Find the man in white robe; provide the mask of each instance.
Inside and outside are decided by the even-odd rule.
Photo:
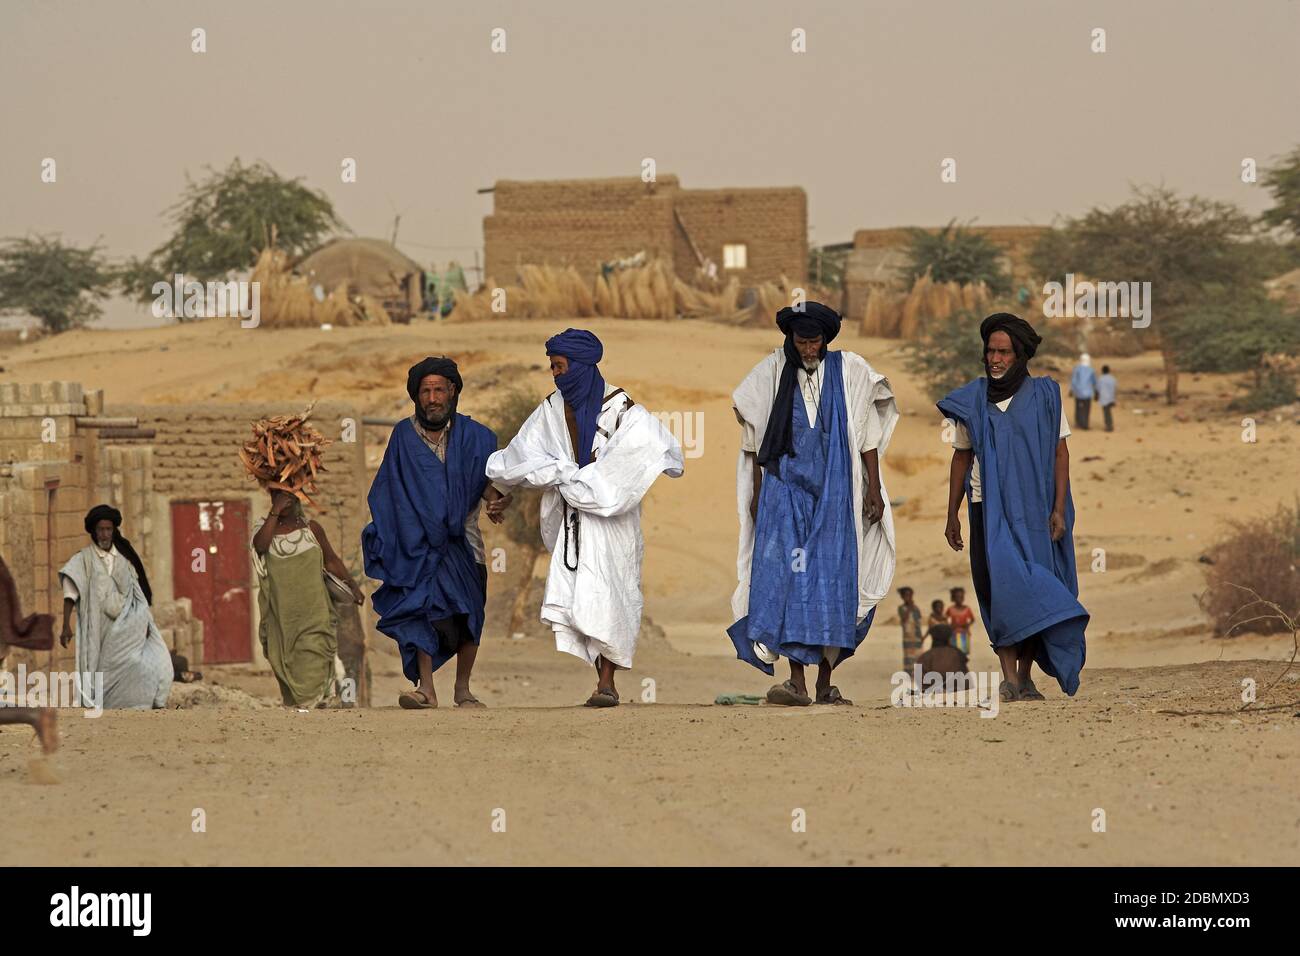
[[[620,702],[614,680],[615,671],[632,667],[643,604],[640,582],[643,541],[640,523],[640,502],[659,473],[679,478],[685,466],[679,441],[623,390],[606,384],[597,367],[604,348],[591,332],[569,329],[546,342],[557,389],[536,408],[507,447],[488,457],[486,477],[500,485],[542,489],[540,520],[543,542],[552,554],[540,619],[553,627],[558,649],[592,664],[598,672],[597,687],[587,706],[610,707]]]
[[[896,564],[894,525],[880,466],[899,416],[890,384],[861,357],[848,351],[827,352],[827,346],[839,331],[840,316],[820,303],[808,302],[800,310],[782,309],[776,324],[787,336],[784,344],[757,364],[733,394],[734,409],[743,431],[737,469],[739,530],[738,586],[731,602],[736,621],[729,630],[739,658],[772,675],[777,658],[787,657],[792,675],[767,693],[770,703],[803,706],[813,702],[804,677],[804,666],[818,666],[816,703],[850,704],[830,682],[832,669],[852,654],[870,627],[876,606],[889,592]]]

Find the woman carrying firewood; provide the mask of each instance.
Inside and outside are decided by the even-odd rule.
[[[253,424],[253,437],[239,452],[246,469],[270,494],[270,512],[255,525],[252,542],[253,562],[259,585],[259,635],[263,651],[279,684],[285,706],[305,709],[329,704],[335,673],[338,617],[331,596],[331,588],[345,601],[349,595],[360,606],[365,597],[332,547],[321,525],[305,516],[302,505],[314,490],[317,473],[324,470],[320,454],[329,441],[307,422],[311,408],[298,416],[277,416]]]
[[[350,590],[357,604],[363,604],[365,597],[332,547],[320,523],[306,518],[300,500],[282,490],[270,490],[271,512],[256,524],[252,543],[253,561],[259,584],[260,639],[263,651],[277,679],[285,706],[304,708],[327,704],[335,671],[337,617],[323,573],[328,572]]]

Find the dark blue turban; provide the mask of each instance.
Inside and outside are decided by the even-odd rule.
[[[597,366],[603,355],[603,345],[597,337],[589,331],[570,328],[548,339],[545,349],[548,355],[564,356],[569,363],[567,372],[555,378],[556,385],[565,401],[573,410],[577,427],[578,446],[575,450],[576,459],[580,467],[592,461],[592,450],[598,419],[604,400],[605,382]]]

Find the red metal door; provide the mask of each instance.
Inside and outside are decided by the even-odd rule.
[[[248,503],[244,501],[172,502],[173,579],[175,596],[191,599],[193,614],[204,624],[204,663],[237,663],[251,661],[251,563],[249,553]]]

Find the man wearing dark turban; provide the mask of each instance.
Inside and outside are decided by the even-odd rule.
[[[457,659],[454,700],[457,707],[484,707],[470,691],[470,680],[484,623],[487,577],[483,540],[478,524],[481,500],[491,521],[501,523],[511,498],[487,482],[484,465],[498,443],[492,430],[456,410],[464,384],[455,362],[445,357],[428,357],[408,370],[407,391],[414,404],[413,414],[395,425],[368,497],[372,520],[362,533],[366,575],[383,582],[371,600],[380,617],[378,629],[398,642],[405,676],[417,687],[399,696],[399,705],[408,709],[430,709],[438,706],[432,674],[453,657]]]
[[[61,643],[65,648],[74,639],[70,621],[74,608],[77,615],[76,646],[77,673],[83,707],[140,709],[165,707],[174,674],[170,654],[150,613],[151,593],[143,563],[128,540],[121,535],[122,513],[108,505],[97,505],[85,516],[84,527],[93,542],[70,559],[59,572],[65,597]]]
[[[640,501],[659,474],[680,477],[684,465],[679,441],[642,406],[604,380],[598,365],[604,355],[601,341],[589,331],[569,329],[547,340],[546,350],[557,389],[538,406],[506,448],[491,456],[487,468],[489,477],[504,485],[542,489],[541,531],[544,544],[552,554],[540,618],[555,632],[557,648],[595,666],[598,682],[586,705],[611,708],[619,703],[614,672],[631,667],[641,623],[642,601],[640,574],[643,543],[640,520]]]
[[[1042,340],[1027,321],[1008,313],[994,313],[981,322],[985,375],[952,392],[937,405],[954,427],[946,540],[955,551],[964,549],[958,508],[964,495],[969,503],[972,577],[982,619],[1004,673],[999,692],[1001,701],[1044,700],[1031,678],[1034,661],[1071,696],[1076,692],[1085,656],[1085,629],[1090,616],[1079,602],[1072,534],[1074,512],[1069,486],[1068,426],[1058,384],[1049,377],[1030,377],[1029,364]]]
[[[851,704],[830,682],[833,669],[855,652],[871,625],[877,604],[889,593],[895,566],[894,527],[879,467],[899,415],[889,382],[856,353],[827,349],[840,330],[841,316],[822,303],[808,302],[780,310],[775,323],[785,337],[782,346],[758,363],[733,394],[733,406],[742,429],[737,491],[740,528],[739,583],[731,601],[736,621],[728,630],[739,658],[771,675],[780,656],[789,660],[790,678],[768,689],[768,702],[802,707],[814,702],[806,683],[804,667],[817,665],[816,702],[826,704]]]

